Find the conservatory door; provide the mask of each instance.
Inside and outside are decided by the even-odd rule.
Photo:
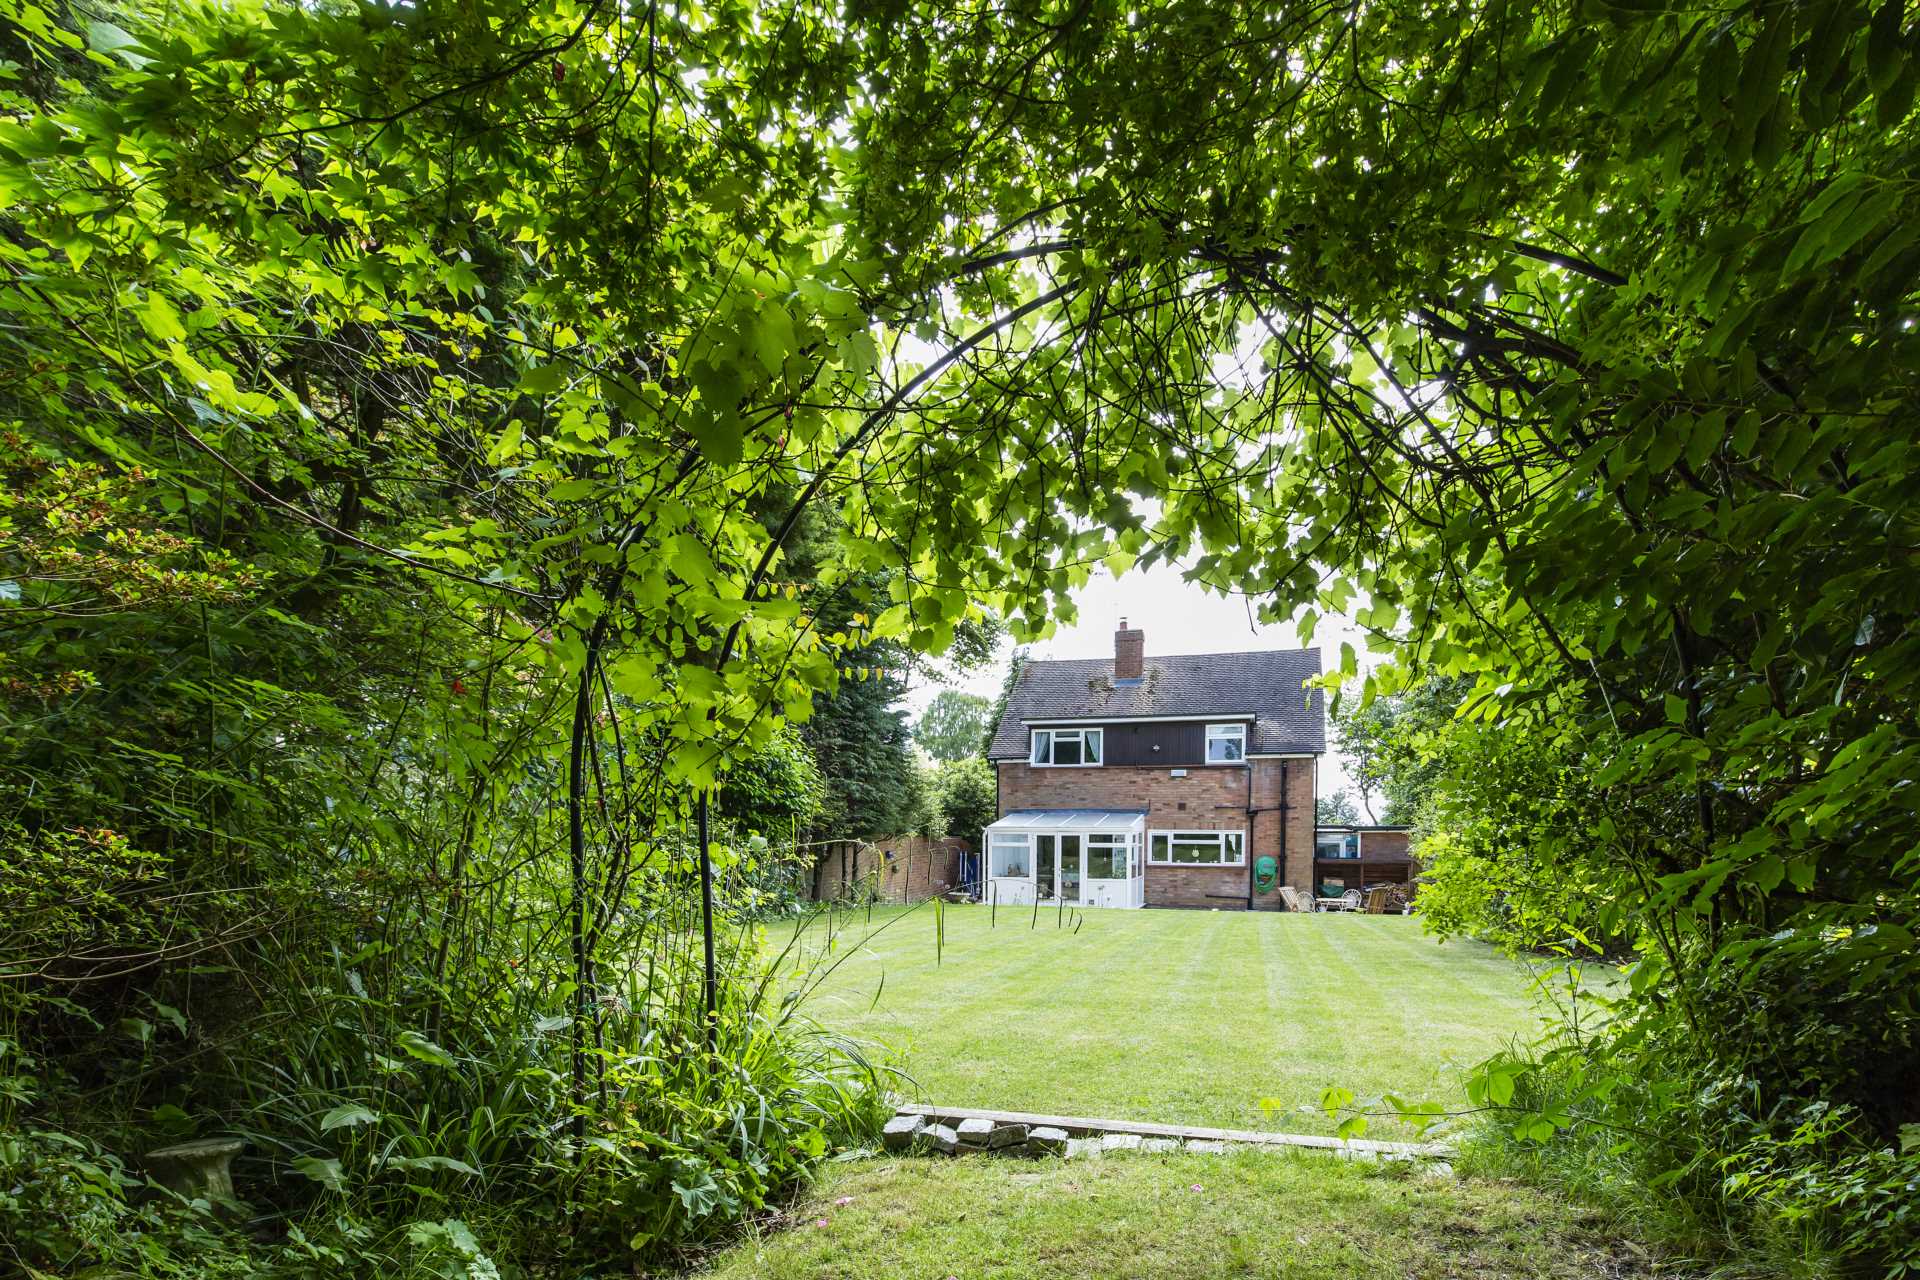
[[[1056,879],[1056,837],[1052,835],[1036,835],[1034,839],[1034,867],[1036,898],[1048,902],[1054,898]]]
[[[1059,865],[1058,882],[1060,899],[1066,904],[1079,904],[1081,900],[1082,874],[1082,837],[1078,835],[1064,835],[1059,838]]]

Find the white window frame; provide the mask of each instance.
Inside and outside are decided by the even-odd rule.
[[[1112,832],[1089,833],[1082,842],[1083,875],[1086,879],[1117,883],[1131,878],[1130,865],[1134,848],[1133,839],[1128,833]],[[1090,869],[1093,850],[1096,842],[1103,851],[1107,851],[1120,863],[1121,873],[1117,876],[1093,876]]]
[[[1148,865],[1153,866],[1188,868],[1228,868],[1245,866],[1247,854],[1245,829],[1196,830],[1188,829],[1157,829],[1147,832],[1147,851]],[[1172,845],[1177,842],[1195,843],[1201,840],[1213,840],[1221,849],[1223,860],[1216,862],[1193,863],[1175,862],[1172,857]],[[1234,860],[1226,861],[1227,845],[1225,837],[1238,836],[1238,856]],[[1166,837],[1166,857],[1160,857],[1155,855],[1155,840],[1162,836]]]
[[[1008,879],[1019,879],[1031,881],[1034,877],[1035,859],[1034,841],[1031,833],[1001,833],[988,834],[985,844],[985,878],[989,880]],[[995,853],[1010,853],[1016,848],[1021,849],[1024,868],[1017,874],[1007,871],[995,872]]]
[[[1081,768],[1104,767],[1104,733],[1102,728],[1085,727],[1081,728],[1037,728],[1030,730],[1030,746],[1028,760],[1029,766],[1043,768]],[[1078,762],[1056,763],[1051,759],[1054,747],[1063,737],[1081,743],[1082,760]],[[1048,760],[1039,759],[1042,735],[1046,736]],[[1086,760],[1088,742],[1093,743],[1093,751],[1101,758],[1091,761]]]
[[[1246,744],[1247,726],[1243,723],[1210,723],[1206,725],[1204,758],[1206,764],[1244,764],[1247,760]],[[1237,758],[1215,757],[1214,746],[1216,742],[1232,741],[1238,743],[1239,753]]]

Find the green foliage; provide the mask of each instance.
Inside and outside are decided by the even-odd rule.
[[[796,834],[813,828],[824,808],[827,785],[805,741],[792,729],[782,729],[767,746],[736,763],[719,792],[719,813],[736,820],[744,829],[771,837],[792,839]]]
[[[1466,681],[1445,678],[1425,680],[1397,695],[1349,701],[1332,716],[1335,747],[1352,762],[1350,772],[1359,791],[1361,803],[1372,813],[1374,794],[1383,798],[1377,821],[1395,826],[1414,823],[1442,765],[1428,740],[1443,733],[1468,692]]]
[[[1316,797],[1315,810],[1315,823],[1322,826],[1352,826],[1360,823],[1360,816],[1351,796],[1345,788],[1341,786],[1328,795]]]
[[[974,848],[980,847],[982,831],[998,817],[998,790],[994,766],[977,756],[944,763],[933,773],[930,789],[938,815],[938,830],[930,833],[964,839]]]
[[[1639,890],[1630,870],[1594,839],[1612,800],[1592,779],[1602,763],[1574,721],[1566,698],[1548,698],[1545,717],[1521,715],[1504,722],[1454,716],[1450,693],[1414,690],[1369,730],[1371,767],[1384,790],[1415,825],[1415,844],[1422,868],[1419,909],[1429,928],[1443,934],[1481,937],[1514,951],[1550,951],[1562,954],[1631,956],[1635,937],[1631,910]]]
[[[992,730],[988,718],[993,705],[988,698],[951,689],[944,689],[937,693],[914,726],[914,740],[938,762],[948,764],[977,755],[984,737]]]
[[[9,1008],[42,1007],[24,1036],[70,1049],[83,1096],[210,1092],[220,1115],[280,1053],[263,1028],[305,1037],[318,962],[377,948],[382,1053],[411,1072],[443,1070],[405,1047],[503,1044],[529,1020],[563,1018],[569,1155],[580,1157],[600,1102],[607,1008],[650,938],[650,903],[691,897],[702,859],[718,857],[724,923],[745,862],[728,844],[699,850],[693,814],[732,768],[799,724],[829,785],[822,828],[886,835],[928,820],[894,702],[912,656],[969,646],[1002,617],[1018,641],[1043,635],[1095,570],[1169,559],[1303,627],[1342,610],[1395,659],[1359,683],[1361,703],[1433,675],[1460,682],[1462,717],[1521,740],[1553,791],[1517,867],[1456,821],[1479,875],[1568,885],[1513,926],[1518,940],[1569,924],[1641,957],[1605,1058],[1622,1077],[1757,1081],[1756,1116],[1852,1107],[1855,1154],[1882,1149],[1912,1110],[1876,1106],[1868,1083],[1911,1059],[1920,976],[1914,590],[1916,405],[1915,38],[1901,0],[1695,10],[1118,8],[828,7],[612,10],[585,4],[171,9],[124,23],[11,0],[0,135],[0,421],[7,422],[0,797],[42,888],[72,881],[62,833],[105,832],[152,859],[108,889],[124,939],[102,945],[64,923],[57,952],[5,953]],[[1735,1031],[1790,971],[1821,1026],[1870,1001],[1884,1032],[1843,1068],[1817,1038],[1758,1045]],[[253,1066],[235,1074],[167,1068],[155,1002]],[[323,1117],[388,1068],[330,1052]],[[367,1124],[305,1135],[286,1106],[269,1112],[322,1163]],[[684,1001],[654,1010],[677,1051],[705,1034]],[[496,1010],[509,958],[530,974],[517,1024]],[[685,951],[657,960],[672,991],[698,989]],[[283,1213],[321,1191],[273,1183]],[[462,1254],[449,1229],[406,1246]],[[464,1174],[428,1167],[431,1200]],[[130,1018],[155,1036],[92,1036]]]
[[[829,837],[838,838],[897,834],[915,830],[925,821],[924,785],[911,749],[911,735],[899,702],[906,690],[900,669],[866,665],[875,662],[898,662],[902,656],[896,646],[865,646],[851,653],[850,660],[860,663],[830,696],[819,702],[801,729],[827,783],[816,830]]]
[[[1008,671],[996,696],[984,726],[978,751],[985,758],[991,750],[993,736],[1005,714],[1009,699],[1021,676],[1022,671],[1029,657],[1028,650],[1023,647],[1016,647],[1010,657]]]

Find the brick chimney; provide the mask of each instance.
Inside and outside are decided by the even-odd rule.
[[[1114,636],[1115,650],[1113,678],[1117,681],[1142,679],[1143,674],[1144,642],[1144,630],[1128,628],[1126,619],[1122,618]]]

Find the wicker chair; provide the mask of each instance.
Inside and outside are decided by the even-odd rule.
[[[1283,902],[1289,911],[1300,912],[1311,912],[1315,910],[1311,896],[1302,894],[1291,885],[1283,885],[1278,889]]]

